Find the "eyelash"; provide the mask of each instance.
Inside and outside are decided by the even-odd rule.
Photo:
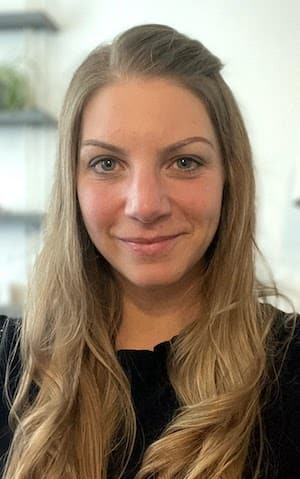
[[[195,157],[187,155],[183,155],[179,157],[172,160],[171,166],[182,160],[186,159],[193,163],[194,167],[186,169],[177,167],[177,170],[184,172],[188,174],[192,174],[202,166],[204,165],[205,161],[199,157]],[[99,157],[95,158],[89,162],[89,168],[96,169],[97,165],[102,164],[106,161],[109,160],[115,163],[115,165],[120,164],[120,160],[114,158],[109,156]],[[109,170],[104,169],[96,173],[106,175],[110,173],[114,173],[115,169]]]

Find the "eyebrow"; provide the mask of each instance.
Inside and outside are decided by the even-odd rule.
[[[161,150],[162,153],[171,153],[176,150],[191,143],[198,142],[202,142],[208,144],[214,151],[215,149],[213,144],[210,140],[205,137],[199,136],[192,137],[186,138],[174,143],[164,147]],[[94,139],[90,139],[88,140],[84,140],[81,144],[80,148],[82,149],[86,146],[98,146],[119,154],[126,155],[129,153],[126,150],[118,146],[102,141]]]

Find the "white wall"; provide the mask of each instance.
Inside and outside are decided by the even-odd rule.
[[[252,144],[257,171],[258,189],[258,241],[281,287],[291,295],[298,309],[300,309],[300,209],[294,206],[295,197],[300,197],[300,146],[299,123],[300,101],[300,0],[209,0],[188,0],[175,2],[171,0],[86,0],[53,0],[49,2],[32,2],[36,5],[43,4],[61,26],[61,32],[40,37],[39,47],[29,32],[20,36],[16,45],[15,34],[0,34],[0,60],[10,45],[10,52],[23,51],[30,57],[28,50],[37,52],[31,62],[37,61],[37,76],[42,79],[37,87],[37,96],[45,108],[57,115],[59,111],[67,84],[75,68],[90,50],[99,43],[112,39],[114,35],[131,26],[143,23],[166,23],[200,40],[226,64],[222,73],[236,95],[246,122]],[[21,174],[28,160],[23,163],[16,158],[22,157],[22,137],[15,131],[15,156],[10,150],[10,155],[19,166],[7,189],[12,166],[7,164],[4,153],[11,149],[6,144],[7,140],[0,136],[0,165],[6,176],[0,176],[0,205],[3,201],[3,182],[6,184],[6,195],[10,196],[12,190],[22,183]],[[35,158],[47,165],[54,160],[53,139],[36,140],[44,144],[43,154],[39,155],[39,148],[32,146]],[[15,194],[16,204],[20,205],[27,193],[20,188]],[[14,0],[1,0],[1,7],[13,8]],[[31,2],[14,1],[17,8],[28,8]],[[37,207],[44,202],[41,191],[33,202]],[[0,241],[1,254],[7,246]]]

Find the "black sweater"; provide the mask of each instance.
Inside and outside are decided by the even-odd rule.
[[[300,325],[298,320],[297,328],[289,347],[279,378],[279,384],[270,395],[267,403],[262,412],[265,436],[263,464],[260,479],[300,479]],[[166,365],[167,354],[170,348],[170,341],[166,341],[157,345],[153,351],[143,350],[122,350],[117,352],[117,356],[131,384],[132,398],[136,413],[138,430],[134,451],[123,479],[133,479],[140,465],[144,450],[157,438],[171,419],[176,413],[178,404],[175,393],[169,382]],[[18,335],[18,322],[0,317],[0,330],[4,328],[4,332],[1,343],[1,378],[0,389],[3,389],[3,380],[8,357],[14,346]],[[1,393],[0,404],[0,455],[2,459],[2,466],[13,435],[7,425],[8,408]],[[247,463],[244,474],[242,479],[251,479],[251,465],[255,464],[257,447],[257,430],[254,430]],[[13,391],[17,382],[20,366],[18,353],[14,359],[10,384]],[[113,459],[110,463],[108,478],[114,479],[113,468],[115,463]],[[282,343],[286,334],[281,327],[278,347]]]

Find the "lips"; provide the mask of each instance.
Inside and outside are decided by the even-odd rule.
[[[176,235],[162,236],[149,238],[139,237],[120,238],[120,240],[127,242],[129,242],[139,244],[151,244],[160,242],[175,238],[176,237],[180,235],[178,234]]]
[[[177,241],[177,238],[182,234],[177,234],[175,235],[161,236],[148,238],[142,237],[133,237],[119,238],[122,244],[133,253],[138,255],[151,256],[168,253],[170,251]]]

